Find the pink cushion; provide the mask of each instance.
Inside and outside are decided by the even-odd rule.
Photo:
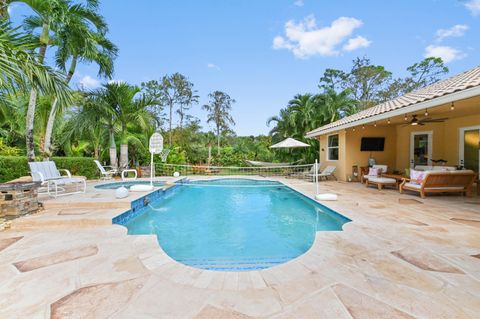
[[[379,176],[380,170],[381,169],[375,168],[369,168],[369,171],[368,176]]]
[[[416,184],[421,184],[422,182],[425,177],[425,172],[421,171],[416,171],[418,170],[411,169],[410,172],[410,182]]]

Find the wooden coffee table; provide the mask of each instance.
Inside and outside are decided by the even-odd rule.
[[[398,186],[398,181],[395,179],[382,176],[380,177],[369,177],[366,181],[366,187],[368,187],[371,185],[376,185],[378,189],[378,190],[382,190],[384,187],[388,186],[392,186],[396,188],[397,190]]]

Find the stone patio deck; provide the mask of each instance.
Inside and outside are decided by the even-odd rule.
[[[318,232],[313,247],[303,255],[287,263],[262,271],[239,272],[206,271],[185,266],[173,260],[162,251],[153,235],[129,236],[124,227],[111,224],[111,218],[125,211],[125,206],[112,207],[105,204],[113,192],[99,192],[91,188],[89,193],[47,202],[43,213],[18,219],[12,225],[13,229],[0,232],[0,318],[298,318],[478,318],[480,311],[480,197],[468,198],[457,196],[434,196],[421,199],[415,195],[402,195],[392,190],[367,189],[364,185],[338,182],[321,182],[321,192],[339,193],[339,201],[322,203],[353,220],[340,232]],[[314,194],[314,184],[283,180],[294,188],[310,196]]]

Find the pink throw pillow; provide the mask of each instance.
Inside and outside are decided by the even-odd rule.
[[[377,168],[369,168],[369,171],[368,176],[379,176],[380,170]]]
[[[419,171],[411,169],[410,172],[410,182],[416,184],[421,184],[425,176],[425,172],[421,171]]]

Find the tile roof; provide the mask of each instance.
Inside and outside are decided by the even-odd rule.
[[[380,104],[349,116],[311,131],[307,133],[306,137],[312,137],[320,135],[325,131],[374,116],[385,113],[422,102],[433,99],[480,85],[480,66],[479,66],[459,74],[420,89]]]

